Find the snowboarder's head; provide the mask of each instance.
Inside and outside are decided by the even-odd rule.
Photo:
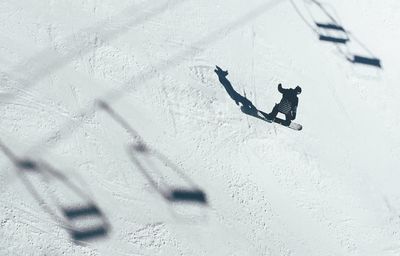
[[[299,94],[303,91],[302,90],[300,86],[296,86],[295,90],[297,94]]]

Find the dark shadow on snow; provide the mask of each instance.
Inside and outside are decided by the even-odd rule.
[[[131,136],[135,139],[135,143],[126,149],[131,160],[153,188],[156,191],[165,199],[169,202],[187,202],[207,205],[207,196],[184,172],[181,168],[176,165],[163,154],[147,145],[141,137],[128,123],[122,116],[117,113],[104,101],[99,101],[98,104],[109,116],[125,129],[128,131]],[[173,171],[175,177],[180,179],[186,185],[182,186],[176,186],[170,185],[164,180],[164,176],[160,169],[164,166]],[[152,174],[148,171],[148,170],[152,170]]]
[[[258,114],[258,112],[262,113],[264,115],[268,115],[264,112],[260,111],[255,107],[251,101],[244,96],[243,96],[236,91],[231,84],[231,82],[225,77],[228,75],[228,71],[226,71],[222,70],[219,66],[216,66],[215,72],[218,76],[218,78],[220,82],[223,86],[228,94],[231,98],[231,99],[235,101],[236,105],[240,106],[241,111],[246,114],[260,119],[266,121],[265,119],[260,117]]]
[[[295,10],[303,21],[317,34],[320,41],[332,43],[337,46],[338,51],[345,59],[354,64],[360,64],[377,68],[382,68],[381,60],[378,58],[362,43],[351,33],[342,26],[338,20],[334,18],[334,17],[322,3],[316,0],[304,1],[303,2],[309,13],[312,13],[310,7],[316,7],[319,12],[325,16],[328,22],[321,22],[314,20],[313,16],[311,15],[312,22],[307,21],[302,12],[295,3],[291,0],[291,3]],[[349,47],[348,43],[354,43],[362,48],[366,55],[355,54]]]
[[[205,47],[222,39],[227,29],[231,32],[239,28],[265,13],[265,12],[284,2],[277,0],[270,0],[262,3],[252,10],[240,16],[235,20],[220,27],[203,36],[193,43],[192,47],[183,49],[166,60],[162,60],[152,66],[153,68],[146,69],[131,77],[127,81],[117,88],[112,88],[100,98],[106,99],[110,103],[115,102],[127,93],[135,88],[138,83],[143,84],[154,77],[154,71],[163,72],[176,67],[183,62],[189,57],[196,55],[200,49],[204,49]],[[82,126],[82,118],[90,119],[94,117],[97,110],[97,106],[91,102],[75,113],[74,118],[63,123],[59,129],[45,138],[39,138],[28,150],[28,152],[41,152],[54,146],[59,140],[49,140],[55,136],[60,136],[64,138],[69,136],[78,128]],[[110,37],[107,31],[111,29],[110,33],[116,29],[116,33],[119,33],[117,28],[112,28],[108,29],[107,23],[102,26],[96,26],[96,28],[106,28],[104,36]],[[158,13],[164,9],[165,3],[156,8]],[[34,59],[45,59],[46,55],[37,55]],[[167,0],[167,7],[171,7],[171,5],[175,5],[179,2],[170,3]],[[121,24],[123,29],[128,25]],[[91,27],[88,32],[95,30]],[[29,85],[23,82],[24,87]],[[140,24],[136,22],[128,24]],[[150,18],[154,14],[150,14]],[[78,52],[82,52],[81,48]],[[37,73],[33,75],[39,76]],[[30,83],[30,80],[25,81]],[[81,32],[86,33],[85,30]],[[147,20],[145,19],[140,22]]]
[[[43,210],[50,215],[57,224],[67,230],[73,240],[77,243],[107,236],[110,230],[110,226],[107,219],[93,200],[81,187],[77,185],[61,172],[45,161],[35,161],[30,159],[17,157],[9,148],[0,141],[0,148],[3,152],[15,166],[18,176],[26,188],[38,203]],[[44,182],[50,187],[53,183],[53,188],[60,192],[62,189],[80,200],[75,200],[67,205],[61,204],[66,198],[61,198],[56,196],[55,191],[47,192],[44,194],[37,189],[35,178]],[[56,181],[60,185],[55,185]],[[65,193],[59,193],[65,195]],[[92,224],[94,222],[97,224]]]
[[[349,61],[356,64],[363,64],[377,67],[381,68],[381,63],[380,59],[376,58],[371,58],[357,55],[353,55],[352,58],[346,57],[348,61]]]
[[[233,87],[230,81],[225,77],[228,75],[228,71],[224,71],[218,66],[216,66],[215,72],[218,76],[219,81],[223,86],[228,94],[231,98],[240,108],[243,113],[259,119],[267,122],[272,123],[273,122],[290,128],[298,131],[302,130],[302,125],[291,121],[295,119],[285,120],[275,116],[277,115],[271,116],[274,112],[269,113],[269,114],[256,108],[251,101],[237,92]]]
[[[96,225],[83,228],[75,229],[69,231],[74,240],[80,241],[85,240],[106,236],[109,231],[109,226],[105,220],[104,215],[96,205],[92,203],[83,206],[76,206],[64,208],[62,210],[64,217],[71,223],[80,222],[84,219],[89,218],[93,219],[94,218],[99,218],[103,220],[103,225]]]
[[[177,0],[175,1],[163,1],[152,6],[148,3],[133,5],[126,8],[121,12],[115,16],[109,17],[97,23],[93,26],[82,29],[73,33],[73,35],[61,38],[62,44],[67,46],[62,54],[54,50],[53,47],[46,48],[40,51],[31,58],[24,60],[5,75],[16,82],[25,89],[35,86],[38,82],[52,72],[65,66],[74,60],[77,56],[94,51],[99,46],[99,42],[107,42],[127,32],[135,26],[142,25],[149,20],[162,13],[166,10],[170,10],[174,7],[184,2],[183,0]],[[17,95],[7,95],[8,101]]]

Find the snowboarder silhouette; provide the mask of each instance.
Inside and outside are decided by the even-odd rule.
[[[275,105],[270,114],[268,115],[270,119],[274,120],[279,112],[284,114],[286,118],[286,122],[289,123],[296,118],[296,115],[298,103],[298,96],[301,92],[302,90],[300,86],[295,87],[297,88],[291,89],[284,89],[280,83],[278,86],[278,91],[282,94],[282,98],[279,104],[275,104]]]
[[[268,114],[256,108],[250,100],[246,98],[246,94],[244,92],[244,96],[237,92],[233,87],[231,83],[227,78],[228,72],[221,69],[218,65],[214,71],[218,76],[219,81],[223,86],[231,99],[235,101],[236,105],[240,106],[241,111],[246,114],[260,119],[270,123],[274,122],[298,131],[302,129],[302,125],[290,121],[295,120],[298,101],[297,95],[301,93],[301,89],[298,85],[295,89],[283,89],[281,84],[278,85],[278,89],[283,95],[281,102],[275,106],[270,114]],[[286,120],[276,117],[279,111],[280,112],[286,115]]]

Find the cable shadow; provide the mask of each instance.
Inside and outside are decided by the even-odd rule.
[[[147,145],[142,138],[128,123],[122,116],[117,113],[104,101],[99,100],[98,103],[99,107],[113,119],[117,123],[127,131],[135,141],[135,143],[127,148],[127,152],[131,160],[153,188],[164,199],[169,202],[191,203],[204,205],[208,205],[206,193],[201,189],[185,174],[183,170],[171,161],[163,154],[155,149]],[[184,185],[171,185],[166,181],[162,172],[161,169],[169,169],[175,178],[179,178]],[[150,169],[153,173],[152,175],[147,169]],[[162,168],[163,166],[167,168]]]
[[[223,36],[236,30],[250,21],[255,19],[274,7],[283,2],[279,0],[271,0],[261,4],[252,10],[223,26],[214,30],[205,36],[192,43],[190,47],[182,50],[175,54],[170,58],[161,61],[157,63],[150,69],[148,69],[132,77],[118,88],[114,88],[105,93],[104,96],[110,102],[116,101],[128,92],[132,91],[138,83],[142,84],[154,77],[157,72],[163,72],[176,67],[180,64],[188,59],[188,57],[193,56],[206,47],[219,40]],[[69,136],[85,122],[83,121],[92,119],[97,111],[96,99],[83,107],[69,120],[65,122],[53,133],[53,132],[44,138],[40,138],[26,151],[27,155],[38,155],[49,149],[60,141],[48,139],[60,136],[64,138]],[[162,197],[170,202],[177,201],[195,201],[207,203],[207,199],[205,193],[198,189],[192,188],[193,194],[187,193],[187,189],[183,188],[172,188]],[[51,65],[39,68],[36,74],[31,75],[34,82],[41,78],[45,73],[47,67],[52,68]],[[34,62],[35,59],[41,60],[46,58],[46,54],[36,56],[27,62]],[[26,160],[21,166],[27,165],[25,167],[34,166],[35,162]],[[35,195],[35,188],[30,182],[26,182],[27,188],[32,187],[31,194]],[[19,80],[24,86],[30,86],[30,81],[25,79]],[[15,157],[11,159],[16,167],[20,159]],[[64,65],[61,59],[58,63],[53,63],[55,67]],[[65,224],[58,218],[56,218],[59,225]],[[40,202],[41,198],[39,194],[35,199]],[[45,209],[47,204],[44,203],[40,205]],[[72,53],[67,53],[64,57],[67,55],[74,56]],[[93,234],[99,234],[103,232],[93,232]],[[21,70],[26,66],[21,64]],[[76,238],[81,237],[76,232]],[[67,225],[64,225],[66,229],[69,229]],[[196,52],[192,49],[198,49]],[[33,170],[32,167],[27,169]]]
[[[193,56],[197,53],[192,48],[200,49],[217,41],[221,38],[221,35],[226,35],[227,31],[232,32],[250,21],[255,19],[279,4],[283,3],[283,1],[277,0],[272,0],[262,4],[256,8],[249,12],[244,14],[234,21],[221,28],[215,30],[197,41],[194,42],[191,47],[183,50],[164,61],[161,61],[154,65],[152,69],[147,70],[133,77],[118,88],[108,91],[102,98],[107,99],[107,102],[111,103],[116,101],[124,95],[134,89],[136,84],[142,84],[154,77],[157,72],[163,72],[171,69],[186,61],[188,57]],[[79,112],[73,117],[73,120],[66,121],[55,133],[50,134],[47,138],[41,139],[30,148],[28,152],[36,153],[44,150],[43,148],[43,141],[46,142],[46,148],[50,148],[58,140],[51,140],[47,139],[56,136],[67,136],[82,125],[84,119],[91,119],[93,118],[98,107],[95,102],[96,99],[87,105],[81,108]]]
[[[66,37],[62,40],[63,44],[67,47],[65,54],[61,54],[52,48],[48,48],[41,51],[34,56],[16,66],[6,75],[19,83],[24,90],[35,85],[41,79],[49,74],[53,71],[61,68],[71,62],[77,56],[83,55],[95,49],[100,46],[99,41],[109,41],[134,27],[143,23],[161,13],[165,10],[183,2],[183,0],[177,0],[173,1],[166,1],[163,3],[142,12],[138,16],[131,15],[136,10],[142,10],[149,5],[147,2],[137,6],[135,5],[126,9],[113,17],[104,20],[91,27],[80,30],[70,36]],[[16,96],[8,94],[6,99],[10,100]],[[89,38],[93,38],[92,42],[88,42]],[[32,74],[26,75],[27,72]],[[124,17],[122,19],[118,17]]]
[[[14,165],[18,176],[28,191],[42,209],[45,212],[61,227],[67,231],[74,242],[78,244],[89,240],[93,240],[106,237],[110,231],[110,225],[106,217],[88,194],[61,172],[45,161],[36,161],[26,158],[18,158],[5,144],[0,141],[0,149]],[[40,181],[48,187],[53,188],[41,192],[38,185]],[[72,204],[70,199],[66,199],[65,196],[75,197]]]
[[[290,1],[296,12],[302,20],[313,32],[317,34],[318,38],[321,42],[326,42],[334,44],[337,48],[339,54],[343,56],[345,60],[353,64],[359,64],[376,68],[382,69],[382,65],[381,60],[374,55],[369,49],[350,32],[343,27],[338,20],[334,18],[334,17],[322,3],[316,0],[303,1],[305,7],[310,14],[311,23],[305,17],[305,16],[293,0]],[[311,8],[317,7],[318,12],[327,18],[328,22],[319,22],[313,17]],[[353,52],[350,48],[349,43],[353,43],[361,48],[367,55],[360,55]]]

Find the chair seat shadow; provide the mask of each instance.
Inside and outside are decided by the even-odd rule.
[[[347,58],[347,60],[355,64],[363,64],[373,66],[380,68],[382,67],[380,59],[376,58],[372,58],[356,55],[355,54],[351,60],[351,58]]]
[[[74,241],[76,241],[78,243],[81,241],[85,241],[107,236],[109,232],[108,228],[103,226],[96,226],[90,228],[82,229],[70,230],[70,234]]]
[[[320,33],[319,38],[319,40],[324,41],[330,42],[332,43],[345,44],[350,40],[347,38],[340,38],[331,36],[321,35]]]
[[[168,197],[167,197],[169,201],[173,202],[186,201],[199,202],[197,203],[207,204],[207,200],[206,195],[203,191],[199,190],[176,189],[172,189]]]

